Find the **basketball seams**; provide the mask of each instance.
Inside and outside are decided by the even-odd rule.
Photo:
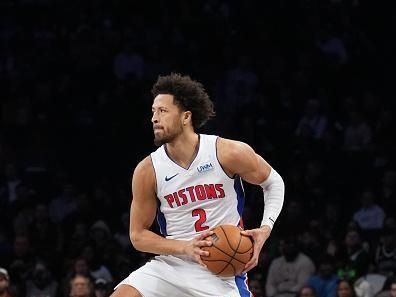
[[[228,245],[233,251],[234,253],[230,258],[228,262],[223,268],[220,272],[216,273],[219,274],[220,274],[228,267],[226,266],[231,265],[234,271],[234,275],[236,271],[234,266],[231,263],[232,259],[233,260],[236,253],[236,252],[232,247],[229,240],[227,235],[223,227],[224,226],[220,226],[221,229],[224,234],[227,241]],[[229,255],[222,250],[221,250],[223,253]]]
[[[216,274],[216,275],[220,275],[228,266],[231,266],[234,272],[234,274],[236,273],[236,269],[235,269],[234,265],[232,265],[231,261],[232,261],[232,257],[231,260],[226,264],[221,271]]]
[[[249,236],[243,235],[241,235],[241,241],[243,237],[243,236],[247,237],[248,241],[249,239],[252,244],[252,248],[251,246],[248,250],[244,251],[237,251],[239,250],[239,246],[238,245],[238,250],[235,252],[238,254],[244,254],[250,251],[253,247],[253,243]]]
[[[231,257],[234,257],[238,250],[241,240],[241,234],[238,235],[240,235],[239,237],[239,241],[237,245],[236,249],[234,249],[227,235],[227,234],[224,229],[223,226],[220,226],[220,227],[224,234],[227,241],[228,245],[234,252],[233,256]]]
[[[230,257],[230,261],[229,259],[228,263],[231,263],[232,260],[235,260],[241,263],[245,264],[248,262],[244,262],[236,258],[234,258],[234,257],[236,253],[234,253],[234,256],[232,256],[221,249],[214,244],[211,246],[215,248],[224,254]],[[203,259],[208,262],[209,262],[221,261],[228,262],[224,260],[218,260],[216,259],[212,260],[208,259]],[[240,253],[238,254],[242,254],[244,253]]]
[[[230,257],[228,261],[219,259],[212,259],[214,260],[208,259],[203,260],[206,262],[225,262],[225,264],[223,268],[218,272],[215,274],[217,275],[221,274],[228,266],[229,265],[231,265],[234,271],[235,274],[235,270],[236,271],[234,266],[231,262],[234,258],[227,253],[225,252],[214,244],[213,243],[212,247],[216,248],[216,249],[229,257]],[[244,262],[238,261],[242,263]]]
[[[249,236],[242,235],[239,227],[232,225],[220,225],[213,229],[215,235],[213,243],[208,249],[212,248],[213,254],[207,257],[202,257],[203,262],[208,264],[208,269],[217,276],[228,276],[240,274],[243,268],[250,259],[252,254],[252,247],[253,241],[249,238],[242,238]],[[237,251],[241,248],[245,248],[245,251]],[[247,245],[251,246],[246,250]],[[222,239],[218,242],[216,241]]]
[[[221,251],[225,254],[231,257],[230,262],[230,264],[232,260],[235,260],[241,263],[246,264],[245,262],[238,260],[240,259],[235,258],[236,253],[241,254],[247,253],[245,252],[243,253],[238,253],[239,246],[240,246],[242,238],[242,234],[239,233],[239,241],[237,245],[236,249],[234,249],[227,235],[227,234],[224,229],[223,226],[219,226],[223,232],[227,241],[229,247],[233,250],[234,254],[231,256],[226,253],[222,250]],[[250,249],[247,251],[248,252]]]
[[[231,256],[224,252],[224,253],[238,261],[245,264],[247,263],[241,261],[236,258],[234,258],[236,254],[242,255],[247,253],[251,251],[253,246],[253,243],[251,242],[252,243],[252,247],[245,251],[239,251],[239,248],[241,244],[243,236],[245,236],[240,233],[238,233],[239,235],[239,241],[237,245],[236,249],[234,249],[223,227],[224,226],[219,226],[222,230],[224,234],[227,241],[228,245],[234,252],[235,253]],[[250,241],[250,238],[249,239]]]

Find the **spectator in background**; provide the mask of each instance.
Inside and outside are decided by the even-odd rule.
[[[113,281],[113,277],[109,269],[103,260],[103,255],[98,252],[93,244],[88,244],[83,248],[82,255],[87,261],[88,265],[90,269],[90,275],[93,279],[97,279],[101,278],[107,280],[105,281],[111,282]]]
[[[16,235],[14,239],[13,245],[13,249],[11,257],[11,262],[9,266],[12,275],[17,275],[19,279],[15,280],[16,279],[12,279],[17,282],[22,281],[24,282],[30,269],[34,266],[34,259],[35,253],[31,246],[30,240],[28,234],[22,234],[20,235]]]
[[[356,297],[356,294],[354,290],[353,285],[350,281],[343,279],[344,280],[340,280],[337,286],[337,293],[336,297]]]
[[[365,190],[361,195],[360,203],[361,201],[361,206],[353,215],[353,219],[358,223],[359,227],[363,230],[378,230],[382,228],[385,217],[385,212],[380,206],[375,203],[374,198],[374,193],[370,190]]]
[[[102,253],[102,257],[106,257],[105,253],[109,253],[111,248],[112,248],[113,242],[111,231],[108,225],[105,221],[101,220],[98,220],[90,227],[89,234],[91,240],[97,250],[101,253]]]
[[[357,222],[359,226],[366,238],[369,242],[371,246],[375,246],[378,239],[379,231],[383,226],[384,221],[385,217],[385,213],[383,209],[379,205],[375,203],[374,198],[374,193],[370,190],[365,190],[361,195],[360,203],[361,207],[353,213],[353,220]]]
[[[16,189],[18,185],[22,183],[22,181],[18,174],[18,171],[15,163],[7,163],[4,167],[4,180],[1,182],[0,187],[0,202],[3,198],[5,200],[6,204],[11,204],[17,200],[17,191]]]
[[[335,260],[331,255],[325,254],[320,258],[319,263],[317,274],[310,277],[307,282],[307,285],[311,287],[315,290],[317,297],[336,297],[337,290],[337,286],[339,279],[335,272],[334,263],[335,265]]]
[[[88,278],[91,278],[90,274],[90,270],[86,259],[82,257],[77,257],[77,258],[73,260],[71,266],[62,280],[62,288],[61,286],[62,294],[65,297],[69,296],[70,288],[70,283],[73,278],[78,275],[80,275],[84,276]]]
[[[111,231],[107,223],[102,220],[98,220],[91,226],[90,231],[90,236],[94,253],[97,257],[90,264],[92,269],[91,274],[95,279],[102,278],[111,283],[113,280],[112,274],[108,268],[110,264],[114,258],[114,256],[118,251],[116,245],[112,236]],[[95,263],[100,266],[95,266],[94,263]],[[94,261],[100,261],[100,263]]]
[[[131,249],[131,243],[129,235],[129,212],[124,212],[121,216],[120,223],[120,227],[114,235],[114,239],[115,241],[122,250],[126,252]]]
[[[269,297],[294,297],[300,290],[315,270],[315,266],[311,259],[304,254],[300,252],[296,239],[292,236],[290,236],[281,240],[279,246],[281,252],[281,256],[274,259],[270,265],[266,282],[266,295]]]
[[[300,290],[300,291],[297,296],[298,297],[316,297],[318,296],[314,288],[309,286],[303,286]]]
[[[309,227],[300,234],[298,236],[300,251],[309,257],[314,263],[318,263],[319,259],[323,253],[323,241],[322,236],[324,235],[320,233],[320,222],[314,219],[309,222]]]
[[[312,192],[313,190],[322,188],[325,177],[326,179],[325,173],[326,175],[324,160],[322,159],[310,159],[305,165],[305,173],[304,180],[305,186],[309,188],[310,189],[305,189]]]
[[[383,288],[379,293],[374,296],[377,297],[396,297],[396,277],[391,277],[393,278],[388,279]]]
[[[239,112],[241,108],[247,106],[253,100],[254,96],[254,92],[259,82],[257,74],[253,71],[250,58],[248,55],[240,55],[237,59],[236,66],[232,69],[226,73],[226,76],[224,84],[224,92],[225,94],[224,99],[225,101],[218,105],[220,111],[224,111],[226,115],[233,115]]]
[[[357,229],[351,229],[346,233],[345,243],[345,247],[344,254],[340,255],[344,262],[338,272],[339,277],[348,281],[353,284],[353,288],[356,296],[361,297],[373,297],[375,293],[375,287],[373,283],[368,279],[368,275],[370,262],[370,258],[369,254],[364,246],[363,246],[360,233]]]
[[[374,296],[376,292],[375,289],[374,284],[370,282],[367,278],[367,275],[364,275],[359,278],[353,283],[353,287],[357,297],[372,297]]]
[[[94,185],[92,191],[92,195],[90,198],[89,204],[93,203],[93,204],[97,205],[95,208],[95,212],[97,216],[97,217],[105,219],[109,217],[109,211],[108,211],[113,205],[114,201],[112,196],[109,192],[104,185],[103,185],[99,183]]]
[[[320,107],[320,102],[315,99],[309,99],[306,104],[303,116],[300,119],[296,131],[296,136],[299,136],[316,140],[319,140],[323,138],[325,130],[326,130],[328,121],[326,116],[321,112]]]
[[[346,150],[353,151],[361,151],[369,149],[372,142],[372,130],[365,120],[360,112],[356,111],[351,111],[348,115],[348,121],[345,127],[344,136],[344,146]]]
[[[54,297],[58,296],[58,282],[52,278],[52,274],[46,262],[40,261],[36,262],[30,277],[26,282],[26,297],[34,297],[41,296],[50,297]]]
[[[10,288],[10,281],[8,271],[5,269],[0,267],[0,297],[12,297],[12,296],[9,290]]]
[[[331,25],[327,25],[327,26],[319,30],[318,31],[318,35],[316,45],[325,56],[327,56],[330,61],[335,63],[342,64],[346,64],[348,61],[348,54],[345,46],[343,41],[340,37],[336,36],[335,30],[333,29]]]
[[[93,297],[94,295],[93,289],[93,285],[90,279],[86,276],[81,275],[77,275],[71,279],[70,284],[70,292],[69,296],[72,297]]]
[[[11,212],[14,218],[13,225],[14,233],[18,234],[29,233],[29,228],[33,221],[34,205],[35,207],[34,191],[30,188],[25,183],[21,183],[16,186],[16,194],[17,198],[12,205]]]
[[[320,223],[319,227],[320,229],[320,234],[326,239],[331,240],[335,238],[339,238],[343,233],[343,229],[346,223],[345,220],[345,215],[343,214],[342,207],[334,200],[329,201],[325,202],[324,211],[320,215],[318,219]]]
[[[49,208],[49,213],[51,218],[53,222],[57,223],[61,223],[69,216],[73,213],[77,211],[77,197],[75,192],[75,188],[74,184],[65,181],[62,185],[62,191],[60,195],[51,201]]]
[[[390,168],[384,172],[382,180],[381,197],[381,202],[385,209],[388,210],[392,210],[396,209],[396,171],[394,168]]]
[[[70,227],[70,231],[66,235],[66,239],[64,243],[64,253],[72,257],[76,257],[84,247],[84,246],[88,244],[89,240],[89,228],[87,224],[84,219],[80,219],[73,222],[75,223]]]
[[[125,44],[123,49],[114,59],[113,66],[113,70],[115,75],[117,79],[123,81],[127,80],[132,79],[140,81],[143,77],[145,69],[145,63],[143,57],[135,51],[134,45],[130,42]]]
[[[142,263],[140,263],[138,255],[144,255],[144,253],[133,254],[133,257],[128,257],[126,254],[120,253],[115,257],[114,270],[114,283],[120,282],[121,281],[127,277],[130,273],[131,268],[133,269],[137,269],[140,265]]]
[[[394,279],[391,279],[390,284],[390,289],[389,296],[392,297],[396,297],[396,278],[392,278]]]
[[[100,279],[96,279],[94,285],[94,293],[95,297],[106,297],[110,296],[111,288],[110,289],[109,284],[106,280],[99,278]]]
[[[389,227],[385,227],[381,233],[380,240],[380,244],[376,247],[374,262],[377,268],[378,273],[383,275],[388,278],[395,277],[396,275],[396,229]]]
[[[290,198],[285,203],[285,210],[282,214],[282,219],[279,223],[278,229],[285,234],[297,234],[306,228],[307,224],[308,224],[306,216],[303,211],[303,207],[301,201],[296,199]]]
[[[345,238],[343,250],[340,252],[339,257],[343,263],[340,268],[338,272],[338,276],[342,279],[346,279],[352,281],[354,281],[366,274],[368,272],[369,264],[369,256],[368,252],[364,248],[362,242],[361,236],[358,230],[352,229],[347,231]]]
[[[31,234],[31,239],[33,248],[38,256],[49,261],[55,260],[58,254],[57,253],[61,248],[61,231],[59,227],[50,220],[47,205],[43,203],[39,203],[35,205],[33,221],[29,227],[29,234]]]

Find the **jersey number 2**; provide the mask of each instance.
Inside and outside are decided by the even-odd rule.
[[[207,219],[205,210],[203,209],[194,209],[192,212],[192,216],[194,217],[198,216],[198,220],[195,223],[195,228],[196,232],[204,231],[205,230],[209,229],[209,227],[207,226],[203,226]]]

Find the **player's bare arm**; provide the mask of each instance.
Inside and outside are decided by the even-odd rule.
[[[153,167],[151,157],[147,157],[138,164],[134,172],[132,180],[132,200],[130,214],[130,238],[133,245],[139,251],[163,255],[187,255],[205,267],[200,257],[202,255],[207,255],[209,253],[200,249],[204,246],[209,246],[213,243],[204,239],[211,234],[211,231],[204,232],[192,240],[188,241],[167,239],[149,230],[155,219],[157,209],[157,205],[155,189],[156,189],[155,173]]]
[[[259,255],[264,244],[270,235],[273,224],[278,216],[283,204],[284,188],[283,180],[271,166],[247,144],[240,142],[222,138],[219,138],[217,146],[218,150],[218,158],[224,169],[229,176],[239,175],[245,181],[252,184],[259,185],[264,189],[264,194],[267,190],[271,195],[264,195],[265,199],[265,209],[262,222],[260,228],[242,231],[243,233],[252,237],[254,241],[254,253],[252,259],[246,265],[245,272],[257,266]]]

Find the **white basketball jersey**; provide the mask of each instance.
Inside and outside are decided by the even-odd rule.
[[[244,193],[240,177],[231,178],[224,172],[217,158],[216,144],[218,136],[200,134],[199,147],[198,153],[188,169],[184,168],[175,163],[168,155],[164,145],[151,154],[152,161],[156,176],[158,205],[157,220],[162,234],[168,238],[189,240],[204,230],[223,224],[240,225],[244,202]]]

